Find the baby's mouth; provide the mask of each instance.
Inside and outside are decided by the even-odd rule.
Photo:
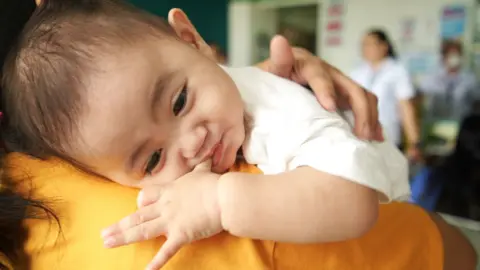
[[[217,167],[220,162],[221,162],[223,155],[223,147],[222,143],[218,143],[213,147],[212,152],[212,163],[213,167]]]

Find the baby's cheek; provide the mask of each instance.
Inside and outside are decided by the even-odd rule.
[[[141,188],[139,185],[141,184],[143,177],[144,176],[138,175],[130,175],[126,174],[123,172],[110,172],[104,176],[112,181],[124,186],[139,188]]]

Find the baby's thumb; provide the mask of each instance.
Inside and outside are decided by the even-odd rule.
[[[194,171],[211,171],[212,164],[212,160],[210,159],[207,160],[197,165],[193,170]]]

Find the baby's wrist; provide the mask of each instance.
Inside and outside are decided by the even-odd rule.
[[[221,225],[221,208],[219,202],[218,195],[219,183],[221,176],[222,175],[218,175],[218,177],[215,183],[214,191],[211,197],[213,199],[212,208],[212,215],[213,219]],[[223,226],[222,225],[222,230],[224,230]]]
[[[221,225],[223,230],[228,230],[229,226],[228,225],[228,220],[230,220],[228,217],[228,209],[230,209],[232,204],[232,196],[228,196],[231,194],[232,183],[231,185],[232,177],[233,172],[229,172],[220,176],[218,180],[217,187],[217,200],[216,200],[220,218]]]
[[[251,181],[250,177],[255,177],[255,175],[241,172],[229,172],[222,175],[218,181],[217,198],[219,208],[222,227],[225,230],[236,235],[235,232],[238,232],[239,227],[242,227],[245,220],[245,212],[249,212],[252,210],[249,206],[250,196],[253,196],[252,192],[252,184],[258,181]]]

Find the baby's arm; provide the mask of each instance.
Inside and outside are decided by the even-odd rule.
[[[233,172],[223,175],[220,179],[218,190],[218,197],[223,228],[235,236],[299,243],[339,241],[359,237],[368,231],[376,221],[378,209],[378,196],[376,191],[336,176],[321,172],[310,167],[300,167],[292,171],[274,175],[259,175]]]

